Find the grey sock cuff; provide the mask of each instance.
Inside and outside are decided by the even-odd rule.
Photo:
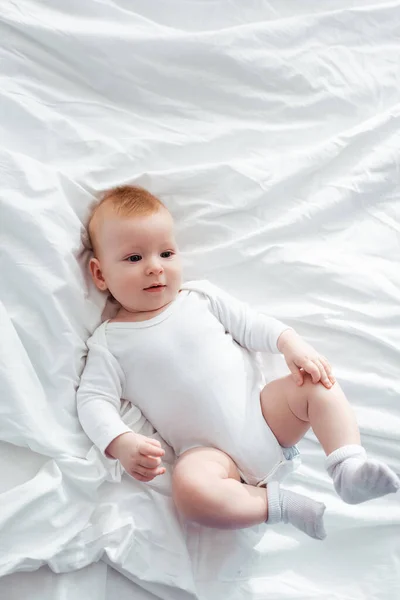
[[[361,458],[366,458],[366,451],[362,446],[354,444],[355,445],[347,445],[339,448],[327,456],[325,461],[325,465],[326,469],[331,476],[336,466],[343,461],[348,458],[357,456]]]
[[[279,483],[277,481],[273,481],[267,484],[267,489],[268,511],[268,518],[266,523],[274,525],[282,521],[282,515],[279,489],[280,489]]]

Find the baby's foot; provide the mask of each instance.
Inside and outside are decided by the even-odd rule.
[[[326,537],[323,520],[324,513],[326,508],[324,504],[316,501],[306,496],[301,495],[291,491],[280,488],[279,482],[272,482],[267,485],[268,503],[268,518],[267,523],[271,524],[280,522],[289,523],[313,538],[321,540]]]
[[[353,504],[357,504],[392,493],[396,493],[400,488],[400,479],[386,464],[374,459],[368,459],[365,450],[360,446],[345,446],[337,450],[327,457],[327,469],[333,480],[334,486],[337,492],[346,503]]]

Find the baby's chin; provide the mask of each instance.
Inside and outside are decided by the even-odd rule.
[[[141,292],[134,298],[131,296],[124,301],[120,301],[120,307],[123,305],[128,312],[137,313],[153,312],[161,309],[176,299],[178,295],[178,291],[173,291],[166,289],[158,291],[150,292]]]
[[[159,291],[153,291],[145,292],[146,295],[145,302],[141,303],[143,310],[155,310],[159,309],[168,304],[176,299],[179,293],[179,289],[177,290],[172,290],[167,287]]]
[[[119,299],[109,296],[101,318],[102,321],[115,318],[120,311],[134,314],[141,313],[150,313],[160,310],[168,305],[175,300],[178,296],[180,289],[174,289],[172,290],[167,287],[165,291],[161,292],[147,292],[148,297],[143,297],[139,290],[137,301],[133,300],[131,295],[127,298]]]

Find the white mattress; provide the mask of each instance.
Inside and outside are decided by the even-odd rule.
[[[85,2],[19,0],[2,4],[0,23],[0,207],[1,211],[0,482],[0,598],[53,600],[82,597],[91,600],[137,598],[258,600],[400,598],[400,497],[391,496],[355,507],[340,502],[323,467],[323,454],[312,433],[300,444],[304,464],[286,485],[326,502],[328,539],[320,544],[283,525],[226,533],[181,525],[172,509],[169,478],[154,486],[126,479],[116,484],[80,429],[75,410],[75,392],[84,362],[87,336],[98,325],[104,302],[88,281],[81,238],[89,207],[98,191],[121,182],[136,182],[159,194],[176,218],[187,279],[206,278],[291,325],[328,356],[356,412],[367,451],[400,472],[400,271],[399,267],[400,199],[400,2],[359,1],[199,0],[101,0]],[[265,364],[271,375],[286,372],[280,359]]]

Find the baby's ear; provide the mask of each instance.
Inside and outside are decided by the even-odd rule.
[[[91,258],[89,263],[89,267],[92,278],[96,286],[99,290],[103,291],[107,290],[107,285],[104,279],[99,260],[96,258]]]

